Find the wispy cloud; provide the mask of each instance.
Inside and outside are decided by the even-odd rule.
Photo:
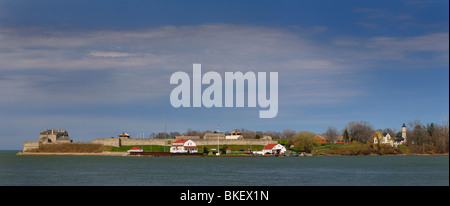
[[[89,99],[107,97],[111,99],[117,96],[123,96],[128,98],[163,97],[169,94],[171,86],[168,82],[171,72],[182,70],[188,72],[192,70],[192,63],[202,63],[205,71],[216,71],[220,72],[231,71],[281,71],[288,75],[280,74],[286,78],[308,79],[311,74],[325,78],[324,71],[338,70],[340,66],[330,58],[321,54],[322,49],[293,33],[285,30],[262,27],[219,24],[209,24],[197,26],[165,27],[140,31],[85,31],[78,34],[33,30],[34,34],[20,35],[21,31],[10,30],[1,34],[1,49],[9,52],[0,53],[0,70],[8,80],[0,80],[0,84],[9,85],[12,78],[21,79],[21,86],[2,90],[3,95],[9,95],[13,93],[26,95],[30,93],[45,97],[50,91],[59,93],[69,99]],[[325,28],[318,26],[321,32],[326,32]]]
[[[90,55],[98,57],[125,57],[134,56],[134,54],[127,53],[123,52],[114,52],[98,51],[92,51],[88,54]]]
[[[341,58],[348,59],[350,58],[359,59],[360,62],[365,61],[370,64],[378,65],[377,62],[384,61],[394,61],[398,62],[391,65],[414,65],[414,67],[421,67],[425,66],[431,62],[435,65],[438,64],[448,64],[449,38],[449,32],[436,32],[417,36],[403,37],[377,36],[368,38],[356,37],[342,37],[334,39],[331,43],[338,48],[341,48],[343,52],[338,52]],[[424,56],[418,54],[428,54]]]
[[[81,101],[105,101],[150,98],[166,98],[172,87],[168,82],[170,75],[176,71],[192,72],[192,63],[202,63],[204,72],[209,71],[223,72],[228,71],[280,71],[280,88],[284,88],[280,95],[287,102],[298,102],[298,98],[292,99],[292,94],[302,91],[301,97],[309,102],[337,102],[340,97],[357,96],[365,92],[353,87],[359,82],[343,82],[345,77],[357,75],[366,68],[376,66],[378,61],[389,59],[403,63],[411,60],[408,54],[416,52],[435,52],[434,56],[441,58],[442,54],[448,53],[448,33],[432,33],[424,35],[405,37],[380,36],[368,38],[337,37],[329,46],[305,38],[300,34],[287,30],[254,26],[220,24],[208,24],[204,25],[175,27],[171,26],[144,30],[112,31],[81,31],[77,34],[52,31],[42,28],[26,32],[22,29],[8,29],[0,31],[0,83],[1,87],[0,94],[11,101],[31,97],[36,100],[45,99],[56,94],[66,99]],[[322,32],[327,32],[326,28],[318,26]],[[307,87],[300,82],[308,82]],[[327,94],[325,98],[317,94]]]

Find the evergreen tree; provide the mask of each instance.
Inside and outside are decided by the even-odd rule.
[[[347,144],[348,140],[349,142],[349,135],[347,130],[346,128],[343,134],[343,138]]]

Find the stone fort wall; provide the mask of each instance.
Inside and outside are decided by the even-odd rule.
[[[39,149],[39,148],[41,144],[39,141],[25,141],[24,144],[22,152],[23,150],[23,152],[35,149]]]
[[[158,145],[162,146],[166,145],[170,145],[171,142],[176,141],[176,139],[135,139],[129,138],[131,139],[125,138],[97,138],[90,143],[100,144],[117,147],[123,146],[140,145]],[[217,145],[218,143],[221,145],[264,145],[277,143],[277,141],[261,139],[222,139],[218,141],[217,139],[195,139],[194,141],[196,145]]]
[[[172,142],[177,140],[175,139],[143,139],[121,138],[98,138],[91,141],[91,143],[98,144],[102,144],[108,146],[120,147],[121,146],[144,145],[151,145],[170,146]],[[217,145],[218,143],[221,145],[264,145],[277,143],[277,141],[262,139],[219,139],[219,143],[217,139],[197,139],[193,140],[197,145]],[[38,141],[26,141],[24,143],[23,152],[29,151],[34,149],[38,149],[42,143]]]

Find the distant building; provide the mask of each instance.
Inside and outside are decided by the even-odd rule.
[[[243,139],[243,137],[240,132],[239,132],[236,130],[232,131],[231,133],[224,138],[226,139]]]
[[[274,154],[280,154],[286,152],[286,148],[283,145],[279,144],[269,144],[265,146],[262,151],[265,155],[265,153]]]
[[[46,129],[45,131],[41,132],[40,133],[39,138],[39,142],[46,144],[47,143],[70,143],[74,141],[69,137],[69,136],[67,131],[63,129]]]
[[[402,136],[400,137],[390,137],[392,136],[388,133],[381,135],[383,134],[378,134],[378,136],[374,138],[374,143],[388,144],[394,147],[398,147],[398,145],[401,145],[405,143],[406,141],[406,128],[405,124],[403,124],[402,129]]]
[[[232,149],[229,147],[227,148],[226,149],[226,154],[228,154],[232,153]]]
[[[374,138],[374,143],[388,144],[392,146],[398,146],[394,143],[396,143],[393,138],[392,139],[389,133],[385,134],[387,135],[378,134],[378,135],[379,136]]]
[[[187,140],[183,139],[184,140],[177,140],[173,142],[171,147],[170,150],[171,153],[197,153],[198,151],[198,149],[195,143],[191,140]]]
[[[268,135],[262,137],[264,138],[261,139],[266,140],[272,140],[272,137],[270,136],[266,136]]]
[[[47,129],[44,131],[39,133],[39,141],[25,141],[24,144],[22,152],[23,151],[24,152],[37,149],[43,144],[53,144],[68,143],[72,143],[73,141],[69,136],[67,131],[63,129]]]
[[[118,136],[120,137],[118,138],[130,138],[130,135],[124,132]]]
[[[144,152],[142,151],[144,150],[139,147],[134,147],[129,150],[127,151],[130,152]]]
[[[328,142],[325,138],[320,135],[318,135],[315,137],[318,141],[319,140],[320,143],[328,143]]]
[[[320,134],[322,135],[318,135],[317,134],[316,139],[318,139],[320,143],[330,143],[329,138],[327,134]],[[337,135],[334,139],[335,140],[331,143],[344,144],[345,144],[345,142],[343,138],[343,137],[342,133],[341,135]]]

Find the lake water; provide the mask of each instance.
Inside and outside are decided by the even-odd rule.
[[[97,156],[20,156],[14,155],[19,151],[0,151],[0,185],[25,185],[38,186],[43,185],[74,186],[78,185],[89,186],[123,186],[135,185],[156,186],[374,186],[420,186],[424,185],[441,186],[449,186],[449,155],[425,156],[333,156],[311,157],[119,157]]]

